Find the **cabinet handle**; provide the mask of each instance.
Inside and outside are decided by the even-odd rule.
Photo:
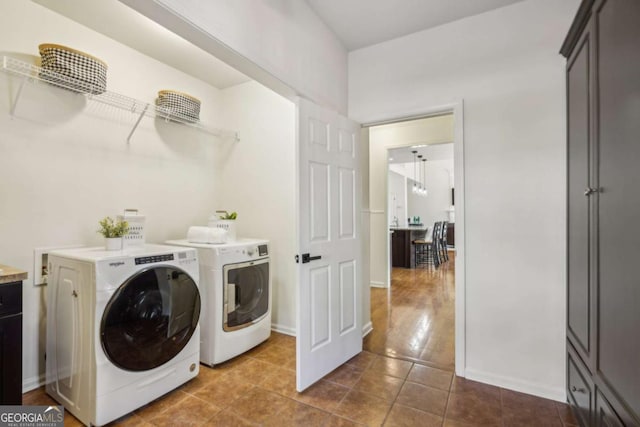
[[[572,392],[576,393],[584,393],[587,391],[583,388],[577,388],[576,386],[572,386],[571,389]]]
[[[600,192],[599,191],[599,189],[595,188],[588,187],[584,192],[584,195],[588,197],[589,196],[592,194]]]

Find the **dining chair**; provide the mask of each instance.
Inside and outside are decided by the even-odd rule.
[[[447,238],[448,223],[447,221],[443,221],[441,225],[440,242],[441,260],[442,258],[444,262],[449,261],[448,251]]]
[[[435,231],[433,227],[429,227],[426,231],[424,235],[412,241],[415,253],[415,267],[432,264],[436,269],[440,265],[437,253],[435,235]]]

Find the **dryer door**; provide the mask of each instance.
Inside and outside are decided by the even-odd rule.
[[[179,353],[189,341],[197,326],[200,312],[200,296],[195,282],[185,271],[176,268],[165,266],[157,266],[139,272],[124,282],[111,298],[105,309],[101,324],[101,344],[109,360],[120,368],[131,371],[143,371],[152,369],[169,361]]]
[[[223,294],[224,306],[223,331],[231,331],[246,327],[261,320],[269,311],[269,284],[270,280],[269,269],[269,258],[259,260],[242,263],[226,265],[223,270],[224,278]]]

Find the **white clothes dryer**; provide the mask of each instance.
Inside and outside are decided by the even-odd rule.
[[[195,377],[199,370],[199,319],[201,304],[198,286],[199,274],[196,250],[172,246],[145,245],[118,251],[106,251],[102,248],[86,248],[52,251],[49,255],[49,270],[46,357],[46,392],[86,425],[104,425],[148,403]]]
[[[220,244],[207,244],[191,243],[186,240],[174,240],[165,242],[168,244],[196,248],[200,265],[200,289],[203,300],[203,306],[201,322],[201,345],[200,362],[210,366],[221,363],[245,352],[269,338],[271,331],[271,282],[269,244],[268,240],[250,239],[238,239],[237,241]]]

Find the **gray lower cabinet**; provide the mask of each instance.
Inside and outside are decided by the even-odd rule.
[[[567,372],[567,399],[573,408],[577,419],[584,425],[591,425],[591,418],[593,413],[595,397],[594,392],[594,385],[592,381],[590,373],[577,354],[571,343],[568,343]]]
[[[22,281],[16,282],[0,283],[0,405],[22,405]]]
[[[640,227],[636,224],[640,216],[640,83],[640,0],[584,0],[560,52],[567,58],[567,234],[567,397],[582,425],[587,426],[640,426],[640,284],[640,276],[637,272],[640,261]]]

